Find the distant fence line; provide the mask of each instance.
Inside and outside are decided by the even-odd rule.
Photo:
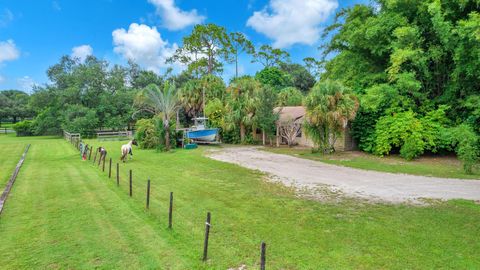
[[[0,134],[4,134],[15,133],[15,131],[13,129],[5,127],[1,128],[0,129]]]
[[[101,152],[97,162],[97,154],[100,152],[95,148],[87,144],[83,144],[80,137],[65,131],[69,135],[64,137],[79,151],[85,151],[83,153],[88,160],[92,160],[92,152],[96,151],[93,160],[93,164],[103,172],[105,172],[105,163],[107,152]],[[207,211],[207,216],[205,222],[205,234],[202,257],[202,261],[208,261],[208,250],[211,225],[211,213]],[[262,241],[260,245],[260,261],[259,266],[261,270],[266,270],[266,243]],[[173,216],[173,192],[170,192],[168,212],[168,228],[172,230]],[[130,168],[128,175],[128,193],[130,198],[132,198],[133,192],[133,173]],[[151,184],[150,179],[148,179],[146,191],[146,209],[149,210],[150,206],[150,190]],[[118,188],[120,186],[119,171],[120,165],[117,161],[116,166],[116,184]],[[111,179],[112,173],[112,158],[109,158],[108,173],[108,178]],[[87,149],[81,149],[85,147]]]
[[[133,138],[134,132],[133,130],[126,130],[122,131],[97,131],[95,134],[97,139],[103,140],[112,139],[128,139]],[[72,142],[73,141],[81,141],[81,137],[82,138],[80,133],[72,133],[64,130],[63,132],[64,138],[68,141]]]

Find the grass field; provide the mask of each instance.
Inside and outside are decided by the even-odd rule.
[[[267,269],[429,269],[436,268],[469,269],[480,268],[480,205],[466,201],[452,201],[425,207],[402,205],[369,204],[361,201],[321,202],[298,198],[291,189],[265,181],[262,174],[233,165],[208,159],[202,156],[203,148],[191,151],[177,150],[170,153],[134,149],[134,160],[121,167],[121,185],[116,187],[114,173],[111,179],[90,162],[83,162],[72,146],[60,139],[46,138],[20,138],[5,136],[0,138],[0,146],[19,145],[21,150],[4,153],[7,157],[18,161],[24,144],[33,144],[0,219],[0,265],[2,269],[64,269],[119,268],[142,269],[225,269],[245,264],[250,269],[258,267],[260,241],[267,242]],[[201,262],[206,211],[213,213],[208,263]],[[167,230],[168,197],[171,190],[175,193],[174,230]],[[106,142],[90,141],[96,147],[101,145],[107,148],[114,161],[118,161],[121,142]],[[145,210],[145,191],[148,177],[152,182],[151,210]],[[128,196],[127,175],[130,168],[134,174],[133,199]]]
[[[394,173],[400,173],[447,178],[474,179],[480,179],[480,172],[477,168],[472,175],[464,172],[460,161],[454,157],[450,156],[438,156],[424,157],[411,161],[407,161],[400,157],[395,155],[384,157],[380,157],[361,152],[339,152],[329,155],[325,155],[318,153],[312,153],[310,149],[300,148],[263,148],[263,150],[275,153],[291,155],[302,158],[319,161],[330,164],[369,170]]]

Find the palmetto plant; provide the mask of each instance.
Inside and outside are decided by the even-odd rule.
[[[227,98],[226,104],[227,116],[226,114],[227,129],[232,129],[236,127],[240,127],[240,133],[241,141],[245,142],[246,128],[255,124],[254,120],[256,108],[258,104],[257,98],[257,93],[261,87],[261,84],[257,81],[251,78],[240,78],[230,85],[227,90],[229,94]],[[255,126],[251,128],[255,131]]]
[[[351,93],[349,89],[344,86],[340,83],[335,81],[324,81],[316,84],[308,95],[305,100],[306,111],[305,124],[305,129],[307,134],[313,141],[318,148],[325,153],[335,151],[334,144],[339,134],[346,128],[349,121],[354,119],[359,107],[359,102],[355,95]]]
[[[141,107],[141,110],[149,111],[157,115],[161,115],[163,122],[163,127],[165,134],[165,145],[167,152],[170,148],[170,120],[176,113],[179,107],[179,97],[175,85],[170,83],[166,82],[162,89],[156,85],[152,84],[146,87],[137,101]]]

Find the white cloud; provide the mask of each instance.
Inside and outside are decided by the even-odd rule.
[[[337,0],[270,0],[270,4],[261,11],[257,11],[247,20],[247,25],[259,32],[274,40],[274,46],[284,48],[296,44],[302,44],[313,45],[319,39],[321,30],[320,24],[326,21],[338,6]]]
[[[20,90],[22,90],[26,92],[30,92],[32,89],[36,84],[32,78],[28,76],[23,76],[25,77],[19,78],[17,80],[17,84]]]
[[[20,52],[16,46],[13,40],[9,40],[5,41],[0,41],[0,65],[2,62],[15,60],[20,57]]]
[[[89,45],[83,45],[79,46],[72,48],[72,51],[71,56],[74,58],[78,58],[82,62],[89,56],[93,54],[93,48]]]
[[[0,77],[0,84],[4,82],[6,80],[5,77],[4,78],[1,74]]]
[[[14,20],[14,16],[12,12],[8,9],[3,9],[5,10],[1,13],[0,14],[0,28],[5,27],[7,27],[9,23],[13,21]]]
[[[53,2],[52,0],[52,8],[57,11],[61,11],[62,8],[61,7],[58,1],[54,0]]]
[[[163,22],[163,26],[170,30],[179,30],[191,25],[201,23],[205,20],[204,16],[198,14],[197,10],[195,9],[188,11],[184,11],[179,8],[175,5],[174,0],[148,0],[151,4],[155,5],[156,9],[156,13],[161,17]]]
[[[164,41],[161,36],[156,27],[151,27],[141,24],[132,23],[129,28],[128,31],[122,28],[112,32],[115,53],[119,54],[126,59],[132,60],[142,66],[149,70],[159,73],[160,69],[167,66],[165,63],[166,59],[172,56],[178,47],[176,43],[170,45],[168,41]]]

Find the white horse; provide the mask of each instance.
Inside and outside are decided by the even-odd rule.
[[[133,156],[132,151],[132,145],[134,145],[139,146],[134,138],[133,140],[129,141],[129,143],[121,146],[121,154],[122,152],[121,160],[124,162],[126,162],[127,156],[129,154]]]

